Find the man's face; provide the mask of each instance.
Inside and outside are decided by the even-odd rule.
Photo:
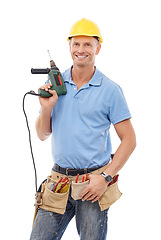
[[[69,43],[70,48],[70,52],[73,60],[73,65],[80,66],[78,67],[83,67],[88,66],[92,64],[94,65],[95,60],[95,56],[99,53],[101,46],[101,45],[95,38],[86,36],[75,36],[77,37],[72,37],[72,38]]]

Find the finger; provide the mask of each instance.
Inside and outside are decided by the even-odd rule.
[[[53,85],[50,83],[46,84],[45,84],[40,87],[40,88],[45,89],[43,88],[49,87],[49,88]]]
[[[94,195],[92,195],[86,199],[86,201],[90,201],[95,199],[97,197]]]
[[[83,191],[82,193],[81,191],[80,197],[83,198],[89,191],[87,186]]]
[[[99,196],[97,196],[92,200],[92,204],[93,203],[99,200]]]
[[[52,84],[48,83],[49,84],[45,84],[38,89],[41,89],[47,91],[51,88]]]
[[[47,91],[49,91],[52,85],[46,85],[44,90]]]
[[[50,90],[49,88],[48,92],[49,90],[49,93],[53,95],[53,96],[58,98],[57,92],[54,90]]]
[[[82,201],[83,201],[87,200],[91,198],[93,194],[89,192],[90,193],[88,193],[82,197]],[[92,199],[93,199],[93,198],[92,197]]]

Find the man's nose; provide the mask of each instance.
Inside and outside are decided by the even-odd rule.
[[[85,52],[84,47],[83,45],[80,45],[78,51],[80,54],[84,53]]]

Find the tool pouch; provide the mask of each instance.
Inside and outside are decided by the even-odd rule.
[[[71,188],[71,195],[74,200],[76,200],[81,199],[80,195],[82,191],[86,188],[89,183],[89,180],[86,181],[82,183],[83,182],[79,183],[74,183],[76,182],[72,181]]]
[[[69,189],[67,192],[63,193],[54,193],[53,191],[49,190],[49,188],[51,185],[51,184],[55,182],[56,184],[56,181],[49,176],[46,182],[42,184],[41,192],[42,196],[42,203],[39,207],[48,211],[50,211],[61,214],[65,214],[63,213],[65,212],[68,199],[69,193]]]
[[[112,184],[113,185],[108,186],[106,191],[105,192],[100,198],[99,200],[98,200],[101,211],[102,211],[108,208],[121,197],[122,193],[120,191],[118,187],[118,181]]]

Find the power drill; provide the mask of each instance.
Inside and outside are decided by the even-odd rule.
[[[66,86],[65,86],[63,78],[59,70],[56,66],[55,62],[52,60],[50,60],[50,64],[51,68],[46,68],[38,69],[32,68],[31,71],[32,74],[48,74],[49,79],[49,83],[53,84],[52,85],[51,90],[55,90],[56,91],[58,96],[63,95],[65,95],[67,93]],[[39,93],[41,97],[46,98],[50,97],[53,95],[46,91],[45,90],[39,89]]]

